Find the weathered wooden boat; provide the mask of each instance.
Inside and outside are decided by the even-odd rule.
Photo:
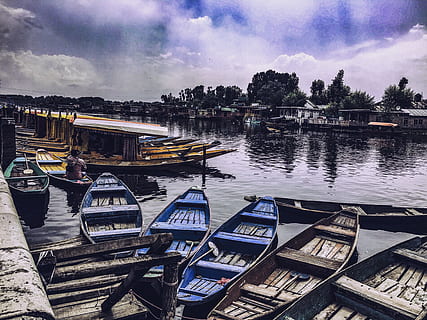
[[[63,188],[74,188],[83,189],[87,188],[92,184],[93,180],[88,175],[84,175],[82,179],[66,179],[66,167],[67,165],[65,161],[53,154],[43,149],[39,149],[36,153],[36,162],[40,169],[48,174],[51,182],[57,186]]]
[[[80,209],[80,220],[81,230],[84,236],[92,243],[121,238],[141,236],[143,231],[143,219],[141,210],[135,196],[123,182],[111,173],[102,173],[90,187],[83,198]]]
[[[95,171],[140,171],[146,169],[155,169],[160,170],[184,165],[199,162],[203,160],[203,158],[208,159],[229,153],[235,151],[235,149],[222,149],[218,150],[207,150],[204,158],[203,152],[190,153],[183,156],[175,155],[159,157],[148,157],[148,159],[141,159],[130,161],[123,160],[122,156],[112,156],[108,158],[99,155],[89,157],[82,154],[82,156],[86,162],[88,169]]]
[[[138,141],[140,144],[149,145],[163,145],[163,143],[169,142],[180,138],[178,137],[164,137],[146,136],[140,136],[139,138],[138,136]]]
[[[358,214],[343,211],[318,222],[308,228],[275,250],[245,273],[243,277],[229,287],[226,295],[210,314],[210,320],[249,319],[271,319],[296,300],[317,286],[320,282],[346,266],[355,255],[356,251],[356,245],[359,231]]]
[[[204,240],[208,237],[210,228],[210,209],[207,197],[203,191],[196,187],[192,187],[172,201],[167,207],[160,212],[148,226],[142,235],[150,235],[158,233],[171,233],[174,239],[171,245],[166,252],[173,251],[177,251],[182,255],[182,259],[179,265],[181,272],[188,262],[199,248]],[[147,276],[154,277],[162,275],[162,267],[156,267],[151,269]],[[148,249],[144,248],[136,251],[136,256],[141,255],[146,253]]]
[[[276,319],[286,320],[325,319],[323,320],[342,319],[354,320],[365,319],[392,320],[396,319],[403,320],[427,319],[427,311],[426,307],[427,299],[426,285],[427,271],[427,237],[416,237],[372,256],[346,269],[332,277],[296,302]]]
[[[28,160],[24,157],[16,157],[4,171],[4,176],[10,188],[12,195],[26,198],[31,197],[44,196],[48,192],[49,178],[47,174],[43,171],[34,163]]]
[[[225,293],[226,289],[246,271],[272,249],[277,243],[278,209],[272,197],[264,197],[257,201],[247,206],[233,216],[213,232],[193,257],[184,271],[178,291],[178,302],[188,306],[202,306],[216,301]]]
[[[389,205],[362,204],[304,200],[300,200],[280,197],[275,197],[280,213],[280,221],[286,222],[311,223],[334,214],[342,210],[353,211],[359,214],[361,227],[367,229],[379,229],[391,231],[397,231],[414,233],[419,234],[425,234],[425,226],[427,223],[427,208],[415,207],[401,207]],[[257,196],[244,196],[247,201],[254,201]]]

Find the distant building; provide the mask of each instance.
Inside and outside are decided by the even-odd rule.
[[[316,120],[323,115],[324,109],[328,106],[320,106],[316,105],[308,100],[307,100],[304,106],[281,106],[277,107],[278,112],[280,117],[286,120],[293,120],[297,123],[300,124],[304,123],[311,122],[311,120]]]

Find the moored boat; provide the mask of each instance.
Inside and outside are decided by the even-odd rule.
[[[361,319],[384,320],[402,319],[407,320],[419,320],[427,318],[427,311],[425,307],[427,300],[426,284],[427,272],[427,237],[415,237],[383,251],[353,265],[327,280],[311,292],[297,301],[279,316],[277,320],[296,320],[321,319],[325,320],[342,319],[357,320]]]
[[[108,240],[113,240],[119,238],[141,236],[142,232],[143,220],[142,213],[138,203],[134,195],[123,182],[111,173],[102,173],[88,189],[82,201],[80,209],[80,220],[81,230],[83,234],[91,243],[95,243]]]
[[[199,248],[204,240],[208,237],[210,228],[210,209],[208,199],[202,189],[196,187],[192,187],[174,200],[153,219],[142,235],[149,235],[157,233],[172,233],[174,239],[171,245],[166,252],[171,251],[178,251],[182,255],[182,259],[179,265],[181,273],[188,262]],[[162,267],[155,267],[150,270],[149,277],[162,276]],[[146,254],[148,248],[137,250],[136,255]]]
[[[247,270],[272,249],[277,243],[278,209],[272,197],[264,197],[257,201],[247,206],[233,216],[213,232],[193,257],[184,271],[178,291],[178,302],[188,306],[202,307],[207,304],[217,301],[225,292],[227,288]]]
[[[34,163],[30,161],[25,157],[16,157],[4,171],[4,175],[10,190],[16,207],[20,215],[30,227],[43,225],[44,215],[48,209],[49,199],[49,176],[44,172]]]
[[[83,189],[87,188],[92,184],[93,180],[88,175],[84,174],[82,179],[68,179],[66,176],[66,169],[67,163],[63,160],[55,155],[43,149],[39,149],[36,153],[36,162],[39,168],[46,173],[49,177],[51,182],[57,186],[63,188],[74,188]]]
[[[359,229],[358,214],[343,211],[320,221],[306,229],[296,236],[279,247],[250,269],[236,282],[228,290],[225,296],[212,311],[209,320],[250,319],[271,319],[296,300],[317,286],[320,282],[346,266],[355,255]]]
[[[425,226],[427,223],[427,208],[415,207],[403,207],[388,205],[367,204],[339,202],[330,202],[322,201],[302,200],[280,197],[275,197],[280,213],[280,220],[284,222],[309,223],[313,223],[323,218],[328,217],[342,210],[352,211],[359,214],[361,228],[370,229],[380,229],[390,231],[397,231],[414,233],[419,234],[425,234]],[[252,201],[256,200],[256,196],[245,196],[245,200]]]
[[[220,149],[218,150],[208,150],[205,155],[201,152],[192,152],[182,156],[175,154],[170,155],[168,154],[165,155],[149,156],[143,159],[133,160],[134,161],[125,160],[120,156],[112,156],[107,158],[100,155],[82,155],[82,156],[86,162],[88,169],[96,171],[138,171],[146,169],[156,169],[160,170],[194,163],[202,161],[204,158],[208,159],[229,153],[235,151],[235,149]]]

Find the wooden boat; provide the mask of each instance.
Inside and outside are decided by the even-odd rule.
[[[10,188],[12,195],[21,196],[32,196],[43,195],[48,192],[49,179],[48,175],[37,166],[37,165],[23,157],[18,157],[13,160],[4,172],[4,176]]]
[[[183,273],[182,280],[178,289],[178,302],[188,306],[202,306],[218,299],[225,293],[226,289],[246,271],[273,248],[277,243],[276,233],[278,222],[278,209],[272,197],[264,197],[259,200],[245,207],[219,227],[203,244],[190,261]]]
[[[215,141],[211,143],[196,143],[186,144],[175,146],[152,147],[141,147],[141,154],[144,156],[150,155],[165,154],[175,153],[179,155],[186,155],[187,153],[200,151],[204,149],[209,149],[219,145],[221,142]]]
[[[219,319],[271,319],[300,297],[309,292],[322,281],[347,265],[356,251],[356,245],[359,231],[358,214],[343,211],[320,221],[306,229],[296,236],[275,250],[253,267],[240,279],[229,288],[226,295],[213,310],[210,315],[210,320]]]
[[[391,231],[397,231],[414,233],[419,234],[425,234],[425,225],[427,225],[427,208],[413,207],[400,207],[388,205],[361,204],[303,200],[298,200],[289,198],[275,197],[280,213],[280,220],[284,222],[311,223],[334,214],[342,210],[353,211],[359,214],[361,227],[367,229],[379,229]],[[257,196],[246,196],[245,199],[249,201],[255,200]]]
[[[126,185],[119,179],[111,173],[102,173],[86,192],[83,198],[80,209],[80,220],[81,230],[84,236],[92,243],[127,237],[142,236],[143,219],[141,210],[135,197]]]
[[[92,184],[93,180],[88,175],[84,175],[82,179],[67,179],[65,175],[66,173],[66,162],[60,158],[49,152],[43,149],[39,149],[36,153],[36,161],[41,170],[47,173],[50,178],[51,182],[59,187],[66,188],[76,188],[83,189],[87,188]]]
[[[164,209],[154,219],[146,229],[143,235],[149,235],[159,233],[172,233],[174,241],[166,252],[173,251],[178,251],[183,257],[179,265],[182,270],[195,253],[200,247],[202,242],[208,237],[210,228],[210,210],[208,200],[203,190],[195,187],[191,187],[185,192],[174,200]],[[157,267],[150,270],[150,277],[161,276],[163,268]],[[148,248],[137,250],[137,255],[145,254]]]
[[[159,157],[148,157],[148,159],[142,159],[131,161],[123,160],[121,156],[114,156],[106,158],[99,154],[95,156],[83,157],[86,162],[88,169],[95,171],[140,171],[146,169],[164,169],[198,162],[204,160],[203,152],[196,152],[194,153],[190,153],[184,156],[175,155]],[[235,149],[222,149],[218,150],[210,150],[206,151],[205,159],[208,159],[222,155],[235,151]]]
[[[357,319],[388,320],[398,319],[405,320],[419,320],[427,318],[426,304],[427,300],[426,284],[427,270],[427,237],[416,237],[372,256],[346,269],[329,279],[291,306],[276,319],[289,320],[322,319],[327,320],[338,319],[359,320]]]

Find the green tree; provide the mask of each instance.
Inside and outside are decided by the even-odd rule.
[[[338,74],[337,75],[332,81],[331,85],[328,86],[327,92],[328,102],[334,104],[335,104],[339,107],[339,106],[346,96],[347,97],[350,93],[350,87],[345,85],[343,80],[344,76],[344,70],[339,70]]]
[[[371,96],[365,92],[357,90],[344,98],[342,102],[342,108],[345,109],[367,109],[371,110],[374,109],[374,97]]]
[[[284,97],[293,92],[299,90],[298,86],[299,80],[295,73],[290,74],[288,73],[279,73],[269,69],[268,71],[255,74],[252,79],[252,82],[248,84],[248,98],[249,102],[260,101],[265,104],[270,104],[274,106],[281,104]]]
[[[319,105],[323,105],[328,103],[327,93],[325,88],[325,84],[324,81],[319,79],[320,80],[315,80],[312,82],[311,89],[310,87],[311,93],[310,100],[314,103]]]
[[[412,108],[412,102],[414,99],[414,92],[410,89],[406,87],[408,80],[404,77],[400,80],[398,85],[391,85],[387,88],[386,88],[382,99],[384,111],[388,112],[400,109],[401,108]]]
[[[304,106],[307,100],[307,96],[305,93],[298,89],[284,96],[283,100],[282,98],[282,103],[283,105],[294,106]]]
[[[237,86],[233,85],[234,86],[228,86],[225,88],[224,99],[225,104],[228,105],[232,104],[233,100],[238,99],[242,94],[242,89]]]

